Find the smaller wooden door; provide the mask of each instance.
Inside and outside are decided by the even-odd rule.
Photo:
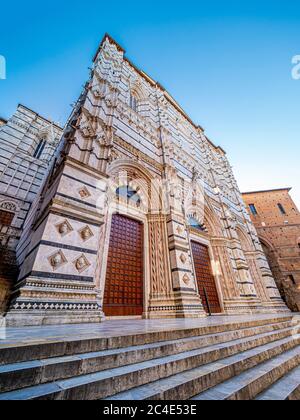
[[[216,285],[212,270],[208,247],[196,242],[192,242],[192,250],[197,281],[199,292],[202,302],[204,308],[207,313],[221,313],[221,308]]]
[[[143,227],[142,223],[121,215],[113,215],[109,249],[103,309],[106,316],[139,316],[143,314]]]

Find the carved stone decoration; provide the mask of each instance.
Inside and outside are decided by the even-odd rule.
[[[107,87],[107,81],[101,77],[101,76],[96,69],[94,73],[95,77],[95,78],[91,87],[91,90],[96,99],[103,99],[105,98],[105,94]]]
[[[183,229],[179,224],[176,229],[176,230],[178,234],[179,235],[181,235],[183,233]]]
[[[182,253],[180,257],[181,262],[184,264],[186,263],[187,259],[186,255]]]
[[[96,136],[97,140],[100,144],[101,145],[105,145],[107,142],[107,137],[104,129],[102,125],[100,123],[96,131]]]
[[[237,226],[237,220],[235,216],[233,214],[228,208],[225,213],[228,224],[228,225],[230,228],[235,230]]]
[[[59,251],[49,257],[48,260],[53,269],[53,271],[55,271],[68,262],[65,256],[61,250],[59,250]]]
[[[188,275],[186,274],[183,278],[183,282],[188,286],[190,283],[190,279]]]
[[[67,235],[71,232],[73,231],[73,229],[70,223],[66,220],[65,221],[57,225],[56,224],[56,228],[61,236],[63,237]]]
[[[151,263],[150,267],[151,273],[151,291],[153,295],[160,295],[169,294],[172,289],[172,283],[170,275],[168,272],[168,257],[166,243],[167,245],[167,235],[165,221],[164,219],[153,215],[149,220],[150,243]]]
[[[85,226],[84,228],[79,231],[79,232],[81,239],[85,242],[89,240],[89,239],[95,235],[93,233],[89,226]]]
[[[95,134],[92,124],[91,118],[89,117],[88,113],[84,112],[82,112],[79,123],[79,129],[82,136],[86,138],[93,137]]]
[[[224,315],[231,315],[288,312],[278,293],[262,250],[224,152],[207,138],[202,128],[195,125],[163,88],[130,63],[121,47],[107,35],[98,49],[89,78],[74,108],[62,141],[57,150],[54,171],[46,164],[38,168],[48,180],[44,187],[37,206],[30,206],[32,222],[21,232],[14,227],[10,229],[15,237],[21,237],[19,248],[28,243],[28,251],[18,253],[18,262],[24,267],[16,283],[7,315],[7,327],[38,325],[50,325],[99,322],[105,319],[105,289],[109,290],[107,277],[111,276],[118,292],[112,298],[129,302],[131,295],[141,302],[138,315],[148,319],[202,318],[206,316],[204,305],[214,304],[214,296],[202,299],[199,279],[205,281],[209,277],[217,292]],[[129,219],[123,232],[116,224],[116,248],[124,238],[124,261],[138,259],[139,264],[133,264],[130,274],[132,281],[123,281],[124,292],[120,293],[119,286],[113,277],[119,271],[120,259],[117,252],[110,253],[112,217],[116,211]],[[127,185],[140,195],[141,205],[127,206],[116,199],[116,189]],[[24,132],[34,139],[44,125],[43,119],[32,115]],[[12,163],[20,173],[30,169],[31,161],[18,155]],[[8,189],[14,184],[15,168],[7,164]],[[139,102],[138,112],[130,108],[129,93],[136,94]],[[19,196],[11,197],[17,206],[25,210],[23,188]],[[238,236],[239,226],[243,229],[248,246],[244,249]],[[53,124],[55,139],[61,137],[61,130]],[[46,152],[49,162],[53,155],[49,142]],[[33,184],[23,177],[25,189],[31,189]],[[187,219],[192,214],[196,222],[193,228]],[[202,245],[194,256],[193,244]],[[125,245],[133,245],[132,254]],[[23,123],[16,115],[17,124]]]
[[[78,272],[81,273],[85,271],[91,264],[90,263],[87,259],[83,253],[81,256],[74,261],[74,264]]]
[[[82,199],[85,199],[91,196],[91,194],[85,186],[83,187],[79,190],[79,194]]]
[[[17,210],[17,208],[15,204],[11,202],[3,202],[0,204],[0,208],[2,209],[5,210],[12,212],[16,212]]]

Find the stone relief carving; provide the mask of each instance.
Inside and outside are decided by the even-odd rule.
[[[183,278],[183,282],[188,286],[190,283],[190,277],[186,274]]]
[[[95,235],[93,233],[89,226],[87,226],[85,227],[79,231],[80,236],[85,243],[89,239]]]
[[[5,201],[0,204],[0,208],[4,210],[6,210],[10,212],[15,212],[17,211],[17,207],[14,203],[8,202]]]
[[[65,221],[57,225],[56,224],[56,228],[62,237],[66,236],[68,234],[73,231],[73,229],[70,223],[66,220]]]
[[[91,264],[90,263],[87,259],[83,253],[81,256],[74,261],[74,264],[78,272],[81,273],[87,269]]]
[[[176,229],[176,233],[177,232],[179,236],[183,234],[184,230],[182,226],[178,225]]]
[[[49,257],[48,260],[54,271],[58,269],[62,266],[68,262],[65,256],[61,250],[59,250],[59,251]]]
[[[187,260],[187,258],[185,254],[181,254],[180,259],[183,264],[185,264]]]
[[[81,188],[78,192],[81,198],[84,199],[85,199],[91,196],[91,194],[85,186]]]

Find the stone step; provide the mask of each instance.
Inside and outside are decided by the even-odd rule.
[[[40,328],[40,338],[33,342],[28,344],[28,339],[24,339],[20,342],[13,341],[2,345],[0,341],[0,365],[2,365],[39,360],[55,357],[72,356],[75,354],[82,354],[142,345],[173,340],[179,340],[187,338],[204,336],[238,330],[276,324],[283,322],[288,322],[293,320],[293,316],[274,317],[258,320],[252,320],[245,322],[236,322],[204,326],[197,328],[192,328],[176,329],[167,331],[163,330],[159,331],[136,334],[129,334],[118,336],[99,336],[75,340],[66,338],[54,340],[43,339],[43,332]],[[19,334],[18,329],[12,329],[12,334]]]
[[[197,351],[187,352],[154,360],[104,371],[88,375],[81,376],[62,381],[53,382],[7,393],[0,394],[0,400],[12,400],[35,399],[91,400],[105,398],[112,396],[118,393],[148,384],[147,392],[141,396],[151,399],[188,399],[198,394],[206,389],[232,377],[239,373],[275,356],[291,349],[300,344],[300,335],[286,338],[270,343],[270,336],[266,335],[256,339],[245,339],[237,341],[231,345],[215,345],[212,350],[202,349]],[[212,359],[218,362],[210,363]],[[230,354],[235,356],[225,357]],[[138,390],[136,395],[140,395]]]
[[[255,343],[262,339],[274,340],[284,338],[292,334],[294,327],[293,321],[279,323],[253,328],[249,328],[204,336],[187,338],[180,340],[176,340],[123,348],[119,349],[107,350],[57,358],[53,358],[28,362],[24,362],[0,366],[0,392],[7,392],[16,389],[29,387],[36,385],[59,380],[71,378],[75,376],[85,375],[122,366],[143,362],[162,357],[195,350],[219,344],[228,343],[221,350],[217,347],[217,353],[213,353],[213,347],[207,349],[213,358],[223,354],[228,355],[225,351],[234,351],[235,340],[240,340],[244,338],[250,338],[255,339]],[[230,344],[232,348],[226,349]]]
[[[289,373],[270,387],[265,391],[256,397],[256,400],[273,400],[271,401],[280,400],[300,400],[300,365],[294,369]]]
[[[115,392],[104,399],[109,400],[186,400],[243,372],[261,363],[300,345],[300,334],[291,338],[280,340],[274,343],[269,343],[261,346],[209,364],[162,379],[156,381],[143,386],[135,387],[130,390],[116,394]]]
[[[293,369],[300,364],[300,346],[297,346],[296,348],[284,353],[245,372],[192,398],[193,401],[210,400],[252,400],[269,386],[286,375]]]

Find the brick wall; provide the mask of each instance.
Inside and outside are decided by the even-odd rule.
[[[292,310],[296,311],[300,311],[300,213],[290,195],[290,189],[275,190],[242,194],[256,228],[264,250],[268,258],[273,274],[283,296]]]

